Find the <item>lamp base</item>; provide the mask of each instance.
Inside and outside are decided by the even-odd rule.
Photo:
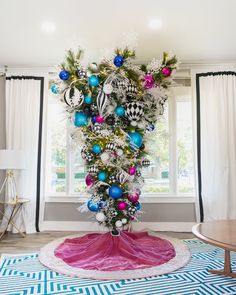
[[[0,190],[0,195],[5,189],[5,203],[15,203],[17,200],[17,196],[16,183],[14,175],[13,170],[8,170],[6,174],[6,176]]]

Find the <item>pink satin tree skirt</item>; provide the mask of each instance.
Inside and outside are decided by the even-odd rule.
[[[175,248],[169,241],[158,237],[149,235],[147,232],[130,232],[124,231],[118,236],[113,236],[109,233],[95,233],[84,235],[86,236],[65,239],[62,243],[57,246],[54,251],[54,255],[58,258],[62,259],[66,264],[74,268],[78,268],[86,270],[111,271],[145,269],[158,266],[167,262],[176,256]]]

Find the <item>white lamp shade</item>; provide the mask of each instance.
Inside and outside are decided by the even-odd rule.
[[[26,167],[23,155],[23,151],[19,150],[0,150],[0,170],[21,170],[26,168]]]

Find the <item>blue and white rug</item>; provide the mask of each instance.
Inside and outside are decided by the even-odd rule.
[[[204,294],[217,295],[231,295],[236,294],[236,279],[217,275],[210,274],[207,269],[212,269],[223,268],[224,262],[224,252],[220,249],[203,243],[197,240],[186,240],[185,242],[190,248],[192,255],[190,263],[183,268],[171,273],[164,275],[142,279],[133,279],[117,281],[102,281],[87,279],[70,278],[49,270],[40,264],[38,260],[38,254],[19,255],[15,256],[9,254],[4,256],[0,262],[0,295],[25,295],[34,294],[47,295],[51,294],[72,295],[76,294],[85,295],[173,295],[200,295]],[[233,270],[236,271],[236,253],[231,253]]]

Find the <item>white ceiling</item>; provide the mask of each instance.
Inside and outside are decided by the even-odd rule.
[[[17,66],[50,66],[59,63],[63,57],[66,49],[75,48],[79,45],[85,49],[85,60],[96,61],[104,52],[127,42],[133,45],[135,40],[137,44],[137,60],[144,61],[160,56],[162,51],[166,50],[177,54],[182,61],[225,61],[236,60],[236,19],[235,15],[236,9],[236,0],[230,0],[37,0],[0,0],[0,65]],[[148,26],[149,20],[157,20],[157,25],[161,22],[162,26],[155,30]],[[43,31],[42,26],[47,21],[50,26],[45,26],[50,32]]]

